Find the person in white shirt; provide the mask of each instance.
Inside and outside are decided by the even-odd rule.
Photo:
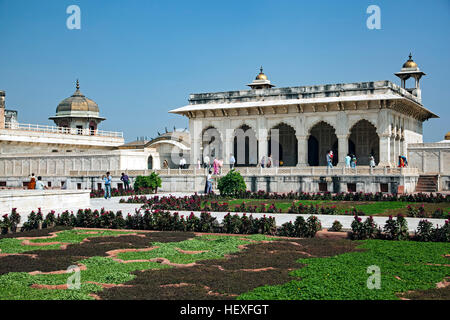
[[[42,177],[40,176],[39,175],[36,183],[35,188],[35,189],[39,190],[43,190],[47,188],[45,187],[43,182],[42,181]]]
[[[229,159],[230,163],[230,169],[233,169],[236,161],[234,155],[232,154],[230,154],[230,161]]]
[[[205,155],[204,159],[204,163],[205,169],[206,167],[209,171],[210,165],[210,159],[208,155]]]

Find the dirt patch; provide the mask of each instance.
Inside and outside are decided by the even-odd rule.
[[[112,288],[104,290],[97,295],[102,299],[111,300],[120,299],[132,299],[136,300],[153,299],[157,300],[162,299],[192,299],[196,300],[209,299],[232,299],[238,295],[263,285],[273,285],[285,283],[294,279],[289,274],[291,270],[300,268],[302,265],[296,262],[299,258],[307,258],[307,253],[316,256],[327,256],[334,255],[355,250],[357,244],[348,240],[310,239],[298,239],[287,241],[277,241],[266,243],[253,243],[245,246],[244,250],[236,253],[227,255],[228,258],[199,261],[193,267],[163,269],[159,270],[149,270],[141,272],[135,272],[136,278],[126,284],[133,286],[126,288]]]
[[[139,235],[141,236],[131,235],[96,237],[90,238],[86,241],[82,243],[67,245],[66,250],[34,250],[19,254],[1,254],[0,259],[0,274],[4,274],[10,272],[30,272],[38,270],[42,272],[49,272],[57,270],[64,270],[71,265],[76,265],[78,261],[95,256],[108,256],[107,252],[119,249],[133,249],[146,248],[150,246],[155,242],[177,242],[193,238],[195,234],[188,232],[152,232]],[[32,230],[40,232],[29,232],[19,233],[28,236],[48,236],[51,232],[55,232],[55,228],[47,230]]]

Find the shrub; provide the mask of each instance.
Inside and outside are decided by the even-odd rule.
[[[433,241],[448,242],[450,242],[450,220],[446,220],[443,226],[439,228],[439,227],[433,230]]]
[[[153,172],[148,176],[137,176],[134,183],[134,188],[135,192],[137,192],[142,189],[149,189],[153,191],[157,191],[157,190],[162,184],[162,180],[157,173]]]
[[[432,241],[433,237],[433,227],[432,223],[426,220],[421,220],[418,225],[417,232],[416,230],[415,236],[416,240],[421,241]]]
[[[403,215],[399,214],[398,216],[397,214],[397,220],[394,220],[391,215],[385,224],[384,229],[385,235],[387,239],[392,240],[408,240],[409,238],[408,227],[407,222]]]
[[[223,177],[218,180],[218,187],[221,196],[236,196],[241,193],[245,192],[246,188],[245,182],[243,178],[239,172],[232,169]]]
[[[335,220],[332,225],[328,230],[333,232],[337,232],[341,231],[343,226],[342,225],[338,220]]]
[[[295,229],[294,225],[291,220],[290,222],[284,223],[281,227],[278,233],[279,233],[280,236],[292,237],[295,236]]]

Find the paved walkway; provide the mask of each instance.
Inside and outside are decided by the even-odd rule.
[[[142,204],[119,203],[121,198],[128,198],[126,197],[114,197],[110,199],[98,198],[91,199],[91,204],[88,208],[100,210],[103,208],[106,210],[115,212],[121,210],[125,216],[128,213],[134,214],[136,210],[140,208]],[[317,216],[321,223],[323,228],[327,228],[331,227],[333,222],[337,220],[342,224],[344,229],[351,229],[351,224],[353,220],[353,216],[343,215],[317,215]],[[298,214],[291,214],[281,213],[271,214],[267,213],[264,215],[275,217],[276,225],[280,226],[285,223],[290,221],[294,222]],[[421,218],[413,218],[407,217],[409,231],[415,231]],[[192,195],[194,193],[178,193],[160,193],[156,196],[166,196],[173,195],[179,197]],[[211,212],[212,216],[217,218],[218,222],[222,222],[223,218],[228,212]],[[388,218],[386,217],[374,217],[375,222],[380,226],[383,226]],[[55,210],[57,214],[67,210],[75,212],[79,209],[87,209],[83,207],[72,207],[59,210]],[[445,223],[445,219],[427,219],[435,225],[441,226]],[[21,224],[27,220],[28,213],[21,213]],[[180,215],[188,216],[192,212],[188,211],[178,211]],[[252,213],[253,217],[263,217],[264,213]],[[200,216],[200,212],[194,212],[195,216]],[[305,219],[310,215],[304,214],[302,215]],[[238,213],[230,212],[233,214],[243,215],[243,213]],[[145,195],[148,197],[156,195],[153,194],[149,195]],[[44,215],[48,213],[48,211],[43,211]],[[361,217],[364,221],[366,217]]]
[[[103,208],[114,211],[122,210],[123,214],[135,213],[135,210],[140,208],[142,204],[137,204],[119,203],[120,199],[125,197],[116,197],[109,199],[99,198],[91,199],[91,204],[90,208],[99,210]],[[345,215],[317,215],[317,216],[321,223],[323,228],[330,228],[336,219],[342,224],[344,229],[351,229],[351,224],[353,220],[353,216]],[[296,218],[299,214],[288,214],[282,213],[270,214],[266,213],[265,215],[275,217],[276,225],[280,226],[285,223],[290,221],[294,222]],[[407,217],[409,231],[415,231],[421,218],[413,218]],[[159,197],[173,195],[179,197],[192,195],[194,193],[162,193],[158,195]],[[228,212],[211,212],[212,216],[216,217],[219,222],[222,222],[223,218]],[[374,217],[375,222],[380,226],[383,226],[388,218],[386,217]],[[435,225],[441,226],[445,223],[445,219],[427,219]],[[191,211],[178,211],[180,215],[190,215]],[[252,213],[253,217],[263,217],[264,213]],[[200,216],[200,212],[194,212],[195,216]],[[310,215],[304,214],[302,215],[305,219]],[[70,210],[75,211],[80,208],[71,208]],[[243,215],[243,213],[238,213],[230,212],[233,214]],[[147,197],[153,196],[155,195],[147,195]],[[361,217],[364,221],[366,217]]]

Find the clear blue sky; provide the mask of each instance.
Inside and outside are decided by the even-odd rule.
[[[411,50],[418,65],[427,75],[421,82],[424,105],[441,117],[424,123],[424,141],[440,141],[449,130],[450,72],[450,0],[418,1],[411,0],[381,1],[319,1],[289,1],[239,0],[216,1],[82,0],[44,0],[40,1],[18,0],[0,0],[0,90],[5,90],[7,107],[19,110],[19,121],[25,123],[52,124],[47,118],[54,115],[58,102],[74,93],[76,78],[80,79],[81,91],[99,104],[101,115],[108,119],[100,126],[103,130],[124,131],[127,142],[139,136],[154,136],[165,127],[188,127],[188,121],[184,117],[166,113],[171,109],[186,105],[189,93],[247,89],[245,85],[253,80],[261,64],[273,83],[279,87],[366,81],[389,80],[399,84],[399,80],[392,73],[399,71]],[[66,26],[66,7],[76,3],[81,9],[81,30],[69,30]],[[371,3],[381,7],[381,30],[370,30],[366,28],[367,8]]]

